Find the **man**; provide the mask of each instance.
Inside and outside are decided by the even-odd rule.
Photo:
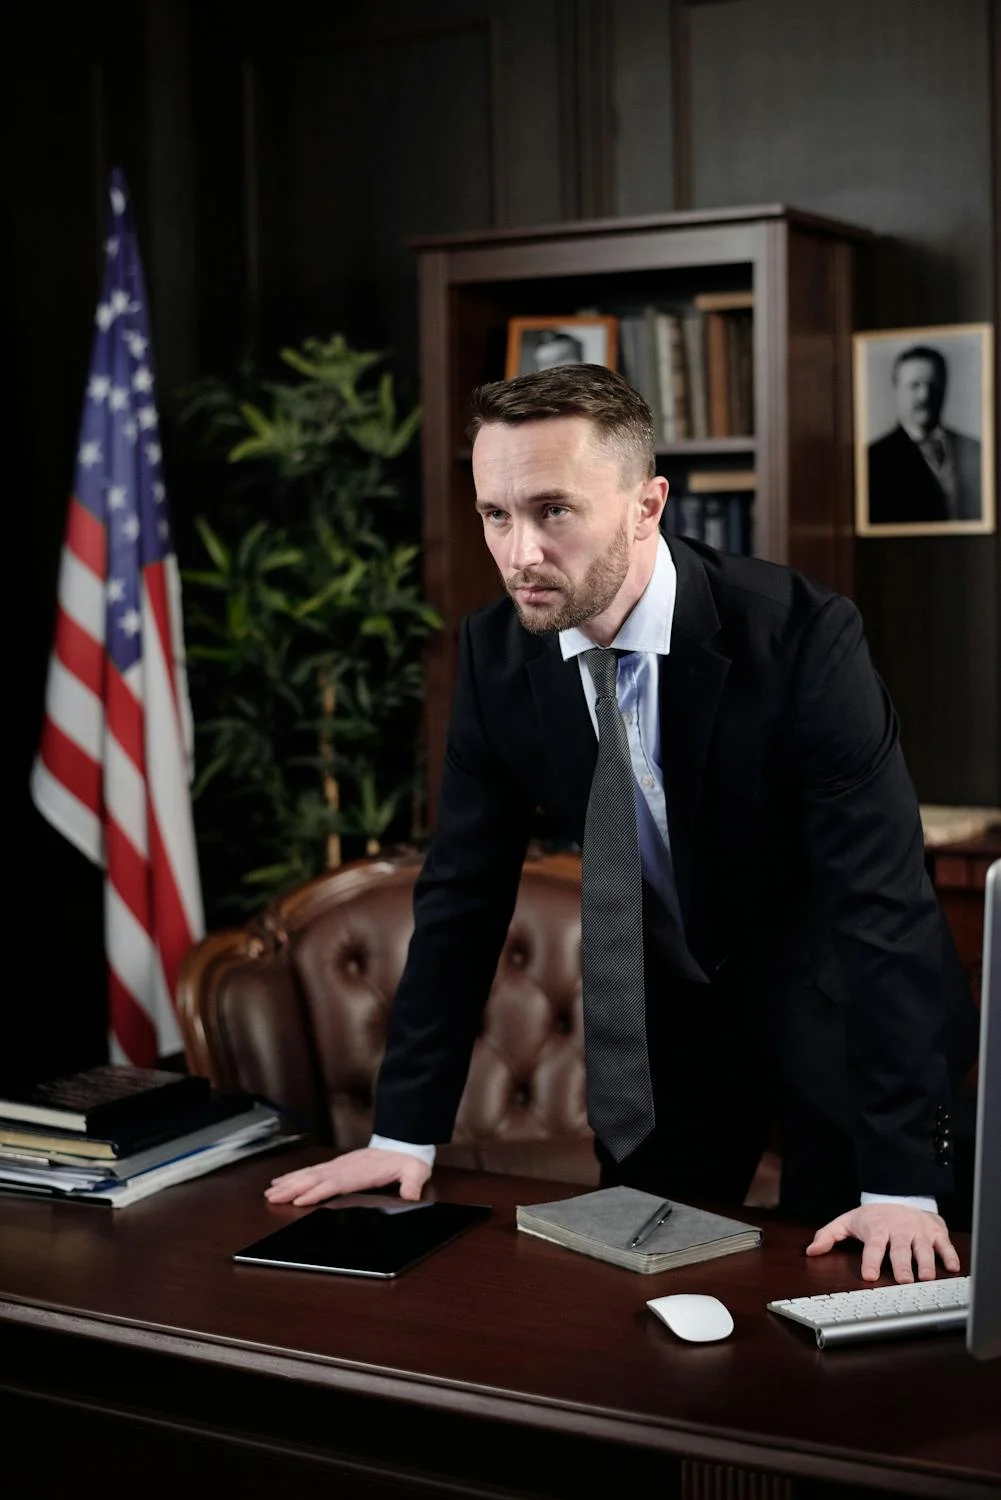
[[[873,524],[961,521],[978,520],[981,515],[981,443],[942,425],[941,418],[947,383],[946,361],[937,349],[915,345],[898,355],[893,365],[893,383],[899,421],[892,431],[869,446],[868,457],[869,522]]]
[[[793,1211],[830,1218],[809,1249],[819,1254],[851,1234],[863,1242],[863,1276],[874,1280],[888,1248],[898,1280],[934,1277],[936,1252],[948,1270],[959,1267],[935,1198],[950,1189],[949,1096],[975,1050],[976,1013],[925,873],[918,808],[898,747],[895,715],[868,660],[858,614],[848,601],[786,569],[660,534],[668,482],[655,474],[652,416],[644,400],[604,366],[579,364],[480,387],[473,404],[475,502],[508,595],[465,620],[436,834],[415,892],[415,931],[394,1007],[370,1147],[274,1180],[268,1200],[308,1205],[331,1195],[399,1182],[402,1197],[416,1199],[430,1174],[434,1142],[449,1139],[481,1013],[512,912],[536,810],[584,847],[582,919],[598,898],[614,904],[621,877],[603,848],[588,863],[592,796],[617,745],[625,756],[630,807],[620,829],[637,843],[643,878],[610,923],[583,931],[588,1096],[603,1184],[623,1182],[679,1199],[695,1194],[741,1202],[765,1141],[774,1093],[783,1099],[783,1201]],[[602,985],[588,984],[590,953],[637,919],[637,946]],[[627,1150],[610,1146],[597,1107],[616,1109],[619,1088],[624,1109],[653,1112]],[[640,968],[644,1078],[633,1096],[635,1016],[623,1027],[622,1009]],[[607,1054],[597,1030],[610,1026],[623,1053],[620,1084]],[[613,688],[599,690],[591,675],[611,664]]]

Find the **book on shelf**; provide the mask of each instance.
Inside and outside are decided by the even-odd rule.
[[[682,318],[682,334],[685,352],[685,365],[688,387],[690,427],[690,438],[704,441],[709,435],[704,330],[702,314],[694,308],[686,311]]]
[[[668,444],[686,440],[691,435],[689,411],[689,398],[684,341],[680,316],[674,312],[657,310],[654,319],[654,332],[657,354],[657,386],[660,399],[660,433],[664,442]]]
[[[668,534],[703,542],[717,550],[736,555],[747,556],[752,555],[752,498],[744,493],[724,493],[685,493],[671,496],[665,511],[664,528]]]
[[[727,336],[726,315],[720,312],[710,311],[705,314],[706,370],[709,435],[712,439],[732,435],[730,402],[731,388],[728,367],[729,342]]]
[[[750,312],[737,310],[726,316],[726,357],[730,422],[730,436],[750,436],[754,429],[753,406],[753,339],[752,316]]]
[[[721,552],[727,550],[727,510],[725,497],[711,494],[702,497],[702,540],[709,546]]]
[[[675,495],[671,493],[664,514],[664,526],[669,534],[699,541],[703,540],[703,517],[701,497],[685,493]]]
[[[698,312],[728,312],[752,310],[754,305],[754,295],[752,290],[738,290],[697,293],[693,298],[692,305]]]
[[[165,1070],[108,1064],[99,1066],[68,1076],[44,1080],[0,1098],[0,1119],[44,1126],[100,1137],[120,1126],[148,1119],[159,1113],[208,1098],[210,1091],[209,1079],[197,1075],[179,1074]]]
[[[676,1201],[669,1216],[638,1248],[630,1248],[630,1242],[662,1202],[655,1196],[630,1187],[617,1186],[551,1202],[516,1207],[516,1224],[521,1231],[575,1251],[642,1274],[652,1274],[757,1247],[763,1236],[756,1226]]]
[[[739,492],[754,492],[757,487],[757,478],[756,471],[752,469],[728,469],[692,469],[687,473],[686,486],[689,491],[696,494]]]

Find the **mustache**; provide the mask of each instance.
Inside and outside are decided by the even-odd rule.
[[[512,591],[521,588],[533,587],[553,589],[563,589],[563,580],[556,576],[533,573],[526,570],[512,575],[507,580],[507,588]]]

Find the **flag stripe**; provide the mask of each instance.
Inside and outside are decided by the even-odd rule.
[[[147,672],[148,711],[163,727],[162,736],[149,743],[147,770],[153,819],[157,825],[172,883],[176,889],[189,933],[202,930],[203,918],[192,817],[179,815],[189,804],[184,745],[172,690],[168,662],[158,630],[149,630],[146,656]]]
[[[109,962],[108,969],[109,1007],[109,1024],[123,1061],[134,1063],[136,1058],[157,1055],[159,1050],[156,1029],[144,1009],[118,977]]]
[[[170,665],[164,674],[169,687],[175,717],[177,712],[176,686],[172,669],[173,650],[166,584],[162,564],[154,564],[145,570],[144,578],[146,603],[154,622],[160,648]]]
[[[79,678],[69,672],[58,658],[53,656],[50,663],[46,697],[47,720],[76,744],[79,749],[97,763],[101,761],[104,730],[104,712],[100,699],[94,696]]]
[[[117,890],[109,881],[106,885],[105,922],[107,951],[109,967],[117,980],[122,994],[136,1003],[138,997],[142,997],[141,1010],[157,1032],[167,1032],[160,1039],[162,1051],[177,1050],[179,1038],[172,1000],[165,987],[159,959],[148,932],[121,898]]]
[[[142,703],[138,701],[134,692],[113,665],[109,665],[106,686],[106,704],[109,729],[124,752],[129,758],[140,774],[144,774],[145,760],[145,729]]]
[[[39,756],[33,766],[30,785],[33,801],[52,826],[93,863],[100,865],[103,861],[103,840],[101,823],[98,817],[51,773]]]
[[[52,777],[61,783],[79,803],[95,815],[100,814],[102,804],[101,787],[101,765],[84,751],[75,741],[65,734],[53,720],[49,719],[44,725],[39,757]]]
[[[116,822],[143,860],[148,852],[146,809],[147,790],[142,774],[122,749],[113,735],[109,734],[105,744],[104,799],[108,817]]]
[[[114,820],[108,819],[105,824],[105,843],[108,879],[118,897],[148,935],[150,928],[150,916],[149,887],[146,862]]]
[[[58,659],[70,674],[76,676],[98,701],[102,695],[105,658],[103,645],[84,629],[64,610],[60,608],[57,614],[56,634],[53,650]]]
[[[103,646],[105,633],[105,599],[103,582],[92,570],[78,559],[69,549],[65,548],[62,555],[58,587],[58,601],[63,612]]]
[[[106,575],[106,535],[104,526],[75,496],[71,496],[66,533],[66,545],[72,553],[102,581]]]
[[[175,872],[160,834],[160,829],[155,817],[151,815],[150,822],[151,857],[155,898],[155,938],[170,993],[175,993],[178,974],[182,960],[192,945],[192,927],[175,876]]]

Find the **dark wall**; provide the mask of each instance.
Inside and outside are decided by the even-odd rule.
[[[859,265],[858,328],[887,328],[990,321],[997,317],[993,272],[996,200],[992,201],[992,82],[997,75],[990,7],[981,0],[838,0],[837,5],[805,5],[795,0],[733,0],[691,11],[689,30],[691,199],[696,206],[778,198],[869,226],[881,237]],[[872,650],[898,706],[908,758],[923,801],[997,804],[1001,799],[1001,737],[999,733],[999,554],[997,535],[858,540],[856,596],[866,620]]]
[[[341,328],[363,344],[391,349],[404,383],[417,381],[416,278],[409,236],[578,217],[778,200],[863,223],[880,237],[860,267],[859,326],[873,327],[997,318],[992,226],[997,205],[997,7],[986,0],[842,0],[836,5],[770,0],[683,4],[664,0],[301,0],[284,7],[226,0],[114,0],[73,21],[23,20],[8,54],[4,246],[6,354],[15,378],[12,435],[29,579],[16,783],[29,890],[44,893],[44,910],[27,937],[51,947],[50,999],[31,1008],[29,1049],[63,1036],[73,1054],[101,1047],[100,879],[33,812],[23,790],[37,739],[63,520],[99,274],[105,178],[112,161],[125,167],[135,198],[150,290],[168,482],[182,547],[203,496],[173,427],[171,393],[199,372],[232,370],[241,354]],[[998,660],[999,555],[997,537],[858,542],[858,592],[878,662],[901,709],[906,749],[923,801],[1001,802]],[[53,1006],[71,1019],[60,1030],[47,1027]]]

